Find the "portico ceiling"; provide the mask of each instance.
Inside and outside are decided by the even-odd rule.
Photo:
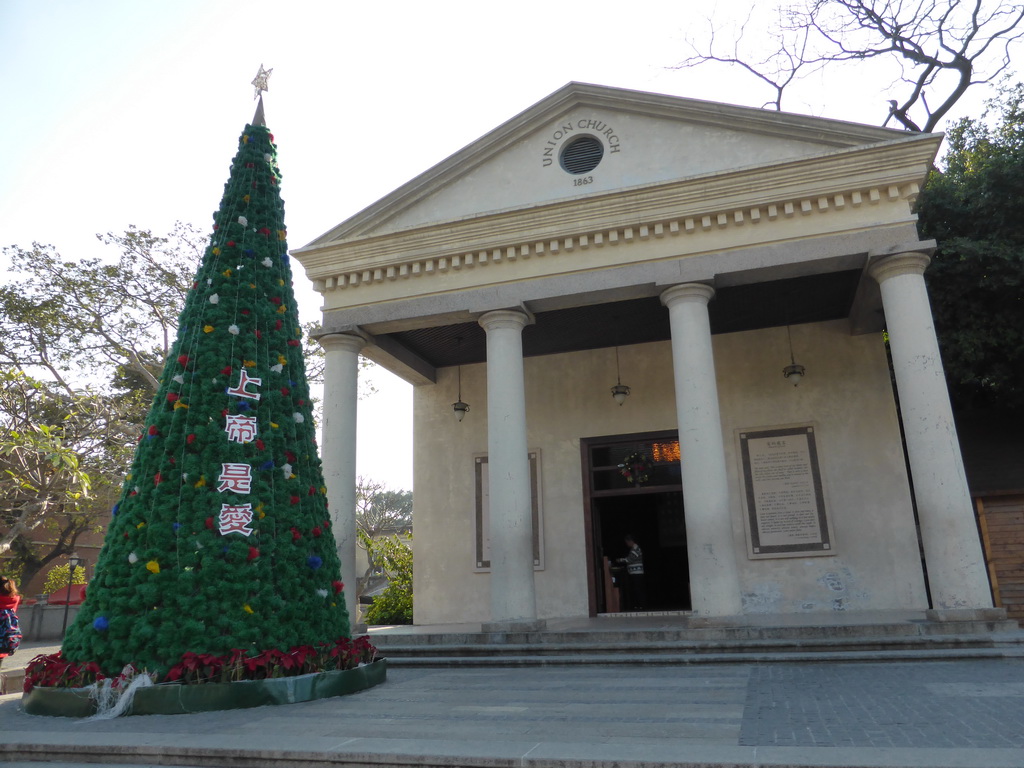
[[[712,333],[717,334],[846,318],[851,316],[863,270],[852,269],[750,284],[719,288],[709,306]],[[655,296],[535,313],[536,321],[523,330],[523,350],[526,357],[666,340],[670,339],[668,311]],[[423,328],[387,334],[391,340],[436,368],[485,362],[486,358],[486,335],[477,321]]]

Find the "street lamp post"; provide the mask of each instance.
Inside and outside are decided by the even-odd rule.
[[[73,579],[74,573],[77,567],[81,565],[83,561],[75,552],[69,558],[69,573],[67,587],[67,591],[61,636],[64,637],[66,631]]]

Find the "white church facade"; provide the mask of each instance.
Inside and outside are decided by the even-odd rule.
[[[361,353],[414,384],[415,623],[469,622],[527,627],[553,617],[596,615],[640,607],[612,561],[624,556],[626,533],[643,546],[647,611],[688,611],[706,617],[885,610],[967,611],[992,607],[992,600],[942,371],[923,277],[934,243],[918,240],[913,205],[942,137],[597,86],[571,83],[293,254],[323,298],[323,337],[327,359],[322,457],[344,565],[354,563],[356,360]]]

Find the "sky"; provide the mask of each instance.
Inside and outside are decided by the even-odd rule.
[[[672,69],[687,53],[686,40],[706,37],[709,15],[720,24],[748,12],[749,0],[700,3],[672,0],[483,3],[478,0],[392,1],[387,3],[178,0],[163,3],[127,0],[0,0],[0,82],[4,83],[0,124],[5,170],[0,189],[0,245],[53,244],[66,260],[105,255],[96,233],[121,233],[130,225],[166,234],[178,219],[209,231],[241,132],[255,110],[252,81],[261,65],[273,71],[264,99],[267,124],[277,141],[290,248],[299,248],[572,80],[758,107],[772,94],[747,75],[720,67]],[[412,387],[377,367],[371,375],[377,393],[360,401],[357,473],[394,489],[412,489]],[[892,93],[879,91],[889,74],[874,75],[865,67],[808,81],[783,106],[789,111],[879,125]],[[296,291],[302,321],[319,320],[320,299],[296,262]],[[977,115],[984,93],[977,88],[956,114]]]

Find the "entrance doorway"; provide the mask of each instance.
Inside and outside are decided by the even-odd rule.
[[[625,570],[614,563],[627,555],[626,535],[631,535],[642,549],[644,562],[645,610],[660,611],[688,610],[691,606],[678,437],[675,431],[611,437],[587,438],[581,441],[585,471],[585,523],[587,535],[588,575],[591,614],[624,612],[636,608]]]

